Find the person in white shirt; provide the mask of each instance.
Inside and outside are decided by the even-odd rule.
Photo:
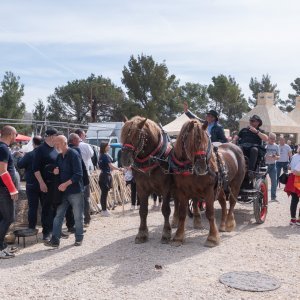
[[[292,156],[292,150],[290,146],[286,144],[286,141],[284,137],[280,137],[279,140],[279,152],[280,156],[278,160],[276,161],[277,177],[277,186],[278,184],[278,178],[279,178],[281,174],[281,170],[283,170],[284,173],[288,173],[288,166],[290,159]]]
[[[91,159],[94,153],[92,147],[88,144],[84,142],[86,135],[83,129],[78,129],[74,132],[80,137],[80,142],[78,146],[80,150],[81,154],[81,156],[86,167],[89,176],[90,174],[91,176],[92,164],[93,166],[92,161]],[[90,223],[91,219],[90,214],[90,185],[86,185],[84,188],[84,227],[88,227]]]

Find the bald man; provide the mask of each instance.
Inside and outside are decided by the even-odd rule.
[[[14,203],[12,203],[18,199],[18,191],[16,187],[16,181],[15,170],[9,146],[16,141],[17,133],[16,129],[11,126],[4,126],[1,131],[0,146],[0,259],[5,259],[14,257],[14,254],[10,252],[4,240],[10,226],[14,219]]]
[[[75,222],[75,246],[79,246],[82,244],[83,236],[83,179],[82,181],[83,174],[80,155],[76,150],[68,147],[68,142],[66,136],[60,135],[55,138],[55,147],[59,153],[57,157],[56,162],[58,167],[54,170],[54,174],[59,174],[60,179],[60,183],[58,187],[59,191],[63,192],[62,203],[57,208],[56,215],[53,224],[52,236],[50,241],[44,242],[45,246],[54,247],[59,247],[63,221],[67,210],[70,204],[72,206]]]

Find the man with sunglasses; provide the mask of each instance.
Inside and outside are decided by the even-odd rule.
[[[0,259],[6,259],[11,258],[15,256],[9,249],[4,241],[6,235],[9,228],[11,224],[14,220],[14,203],[18,198],[18,191],[16,187],[16,179],[15,170],[11,153],[9,149],[9,146],[16,141],[17,133],[15,128],[11,126],[4,126],[1,131],[0,146]]]
[[[236,137],[234,137],[233,142],[236,142],[242,149],[244,154],[249,158],[248,169],[250,171],[255,171],[257,161],[259,154],[264,155],[262,146],[262,143],[268,141],[268,137],[260,127],[263,124],[261,118],[257,115],[253,115],[249,120],[249,126],[240,130],[240,131]],[[250,178],[254,172],[249,172]]]

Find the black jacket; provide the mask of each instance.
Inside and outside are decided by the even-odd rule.
[[[225,143],[227,142],[227,138],[225,136],[224,130],[222,126],[217,122],[214,123],[216,124],[212,127],[211,132],[211,142],[216,142]],[[188,110],[185,114],[191,119],[196,119],[203,123],[204,122],[203,120],[199,118],[190,111]]]

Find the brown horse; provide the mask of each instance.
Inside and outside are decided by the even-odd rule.
[[[218,245],[220,241],[219,233],[215,222],[214,209],[214,202],[218,195],[222,208],[222,213],[221,230],[232,230],[235,224],[233,214],[233,210],[240,187],[244,177],[245,164],[243,155],[237,146],[229,144],[222,145],[217,158],[213,151],[211,143],[206,131],[206,125],[202,125],[198,120],[189,120],[183,126],[177,140],[174,151],[175,160],[188,163],[192,166],[189,174],[183,173],[174,176],[176,188],[176,196],[178,203],[179,219],[177,231],[173,240],[178,245],[182,244],[184,236],[184,228],[188,199],[201,196],[206,200],[206,216],[209,221],[210,229],[208,237],[205,245],[211,247]],[[226,177],[226,191],[223,190],[225,184],[219,185],[222,183],[217,173],[224,172],[223,176]],[[226,209],[226,196],[229,192],[230,208],[228,215]]]
[[[172,175],[166,173],[161,169],[157,159],[165,158],[170,150],[166,137],[159,126],[151,120],[137,116],[126,122],[122,129],[121,136],[122,148],[121,161],[124,167],[132,167],[134,177],[137,187],[137,192],[140,202],[140,225],[138,233],[135,239],[135,243],[142,243],[148,241],[148,229],[147,225],[148,205],[148,198],[150,194],[155,193],[163,196],[162,212],[164,217],[164,225],[162,237],[162,242],[168,242],[171,238],[171,227],[169,221],[170,212],[171,212],[169,203],[173,181]]]

